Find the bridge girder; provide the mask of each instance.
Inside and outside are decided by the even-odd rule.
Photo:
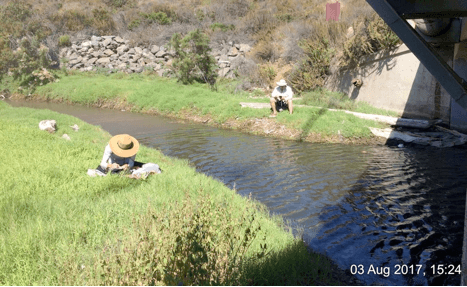
[[[455,0],[450,1],[428,0],[366,0],[379,15],[407,46],[427,69],[439,82],[451,96],[463,109],[467,110],[467,82],[462,79],[438,54],[434,48],[406,21],[406,19],[437,18],[448,18],[464,16],[467,17],[467,1]]]

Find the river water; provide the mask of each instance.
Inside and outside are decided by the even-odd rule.
[[[47,103],[25,102],[8,102],[14,106],[26,106],[36,108],[45,108],[75,116],[91,124],[100,126],[112,134],[127,133],[136,137],[142,144],[161,150],[165,155],[186,159],[193,163],[197,170],[220,180],[230,187],[235,187],[242,196],[251,196],[265,204],[272,213],[280,214],[304,231],[304,238],[314,250],[327,255],[342,268],[351,270],[364,284],[403,285],[460,285],[460,276],[455,270],[461,263],[467,176],[467,150],[459,148],[450,149],[355,146],[304,143],[244,134],[233,131],[222,130],[198,124],[182,124],[166,118],[121,111]],[[441,269],[445,272],[441,275],[433,275],[432,271]]]

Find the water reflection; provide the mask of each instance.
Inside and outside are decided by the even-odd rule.
[[[389,266],[394,274],[397,264],[417,267],[417,263],[423,267],[417,275],[418,268],[406,275],[391,274],[387,279],[384,275],[365,274],[358,277],[367,282],[379,282],[383,284],[412,285],[459,285],[460,275],[439,275],[433,276],[431,266],[435,264],[460,264],[462,247],[466,181],[465,177],[467,169],[462,165],[466,151],[453,149],[439,150],[435,149],[421,150],[381,148],[375,148],[372,152],[372,157],[357,183],[351,189],[347,197],[340,204],[324,208],[320,216],[323,227],[317,236],[310,240],[312,245],[325,250],[329,254],[341,254],[339,262],[348,268],[353,264],[361,264],[367,268],[372,265],[380,267]]]
[[[460,264],[461,258],[467,168],[464,164],[466,152],[460,149],[423,149],[353,146],[302,143],[242,134],[232,131],[219,130],[201,125],[184,125],[162,118],[125,112],[41,103],[28,103],[35,107],[51,109],[76,116],[92,124],[100,125],[112,134],[129,133],[139,139],[142,144],[160,149],[166,155],[187,159],[194,164],[199,171],[219,179],[230,187],[236,186],[239,193],[245,196],[250,194],[268,206],[271,212],[280,214],[305,228],[305,238],[314,249],[328,254],[342,268],[349,269],[352,264],[361,264],[368,269],[372,264],[375,268],[388,267],[394,274],[396,264],[411,266],[419,264],[423,266],[420,274],[390,275],[363,274],[356,276],[367,284],[404,285],[460,285],[460,275],[431,275],[430,265],[439,264]]]

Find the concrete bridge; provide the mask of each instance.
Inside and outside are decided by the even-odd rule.
[[[399,111],[403,117],[434,119],[441,119],[452,128],[467,133],[467,0],[449,0],[445,1],[433,0],[366,0],[400,38],[406,44],[393,51],[380,53],[366,57],[358,68],[341,71],[330,77],[327,84],[328,88],[345,92],[352,98],[368,102],[378,107]],[[362,87],[355,87],[351,84],[352,78],[360,78],[364,81]]]
[[[451,98],[450,109],[450,127],[466,132],[467,126],[467,0],[448,0],[444,1],[434,0],[366,0],[380,16],[384,20],[449,94]],[[467,208],[466,204],[466,220],[464,230],[464,243],[463,248],[461,285],[465,285],[467,281]],[[411,24],[409,19],[416,19]]]

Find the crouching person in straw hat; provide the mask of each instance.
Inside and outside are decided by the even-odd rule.
[[[127,134],[120,134],[111,138],[108,144],[105,148],[102,160],[100,164],[95,171],[89,169],[87,173],[91,176],[100,175],[104,175],[108,173],[118,173],[124,171],[132,171],[130,177],[139,178],[139,177],[154,173],[161,173],[160,169],[158,165],[153,163],[149,163],[145,164],[134,160],[139,148],[139,143],[137,139]]]
[[[292,102],[293,92],[291,88],[289,87],[284,79],[282,79],[276,84],[278,85],[273,91],[271,95],[270,102],[273,113],[270,117],[276,117],[278,108],[280,112],[284,108],[288,109],[290,114],[294,113],[293,112],[293,106]]]

